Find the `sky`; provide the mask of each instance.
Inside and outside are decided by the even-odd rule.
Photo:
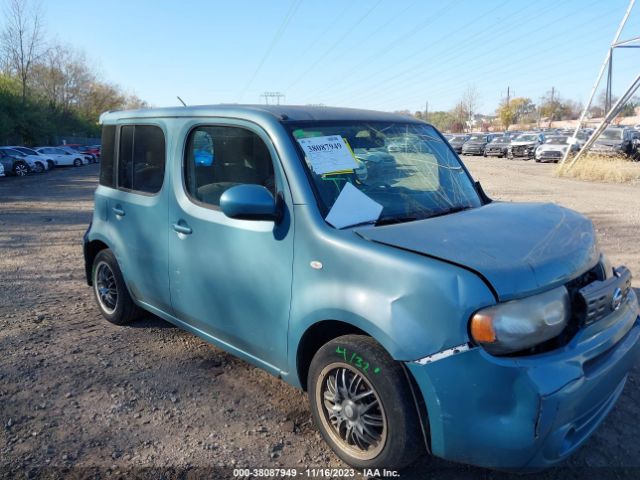
[[[478,90],[480,112],[491,114],[510,88],[510,96],[525,96],[537,102],[552,86],[561,97],[586,101],[611,41],[629,4],[628,0],[267,0],[100,0],[42,0],[47,37],[82,50],[102,79],[117,84],[157,107],[178,105],[177,94],[188,104],[241,103],[264,103],[263,92],[283,92],[285,104],[318,104],[386,110],[424,110],[427,102],[430,111],[451,109],[469,86]],[[614,55],[614,94],[621,94],[640,69],[640,49],[618,49]],[[640,36],[640,4],[634,10],[621,38]]]

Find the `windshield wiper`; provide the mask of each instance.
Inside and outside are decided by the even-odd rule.
[[[400,223],[404,223],[414,221],[419,219],[415,216],[393,216],[391,217],[384,217],[379,219],[375,224],[375,226],[387,225]]]
[[[429,216],[428,218],[432,218],[446,215],[455,213],[473,208],[469,206],[457,206],[455,207],[451,207],[451,208],[440,211],[434,214]]]

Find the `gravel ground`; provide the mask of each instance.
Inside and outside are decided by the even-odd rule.
[[[306,395],[273,377],[150,315],[129,327],[115,327],[102,319],[84,279],[81,238],[90,219],[98,166],[55,170],[44,175],[25,178],[0,178],[0,433],[0,478],[68,477],[232,478],[232,468],[296,467],[301,475],[304,468],[346,467],[330,451],[312,425]],[[602,246],[615,263],[623,263],[640,273],[638,233],[640,226],[640,187],[584,183],[551,177],[551,166],[525,162],[477,158],[466,161],[473,174],[482,181],[486,191],[496,199],[554,201],[589,215],[596,223]],[[640,477],[640,444],[637,440],[640,411],[639,377],[636,367],[619,402],[598,432],[565,464],[534,477],[553,479],[593,477],[623,478]],[[509,475],[426,458],[401,475],[405,479],[442,478],[505,478]]]

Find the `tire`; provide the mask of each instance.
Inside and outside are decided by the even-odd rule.
[[[320,348],[313,358],[309,370],[307,381],[311,408],[314,421],[326,442],[343,461],[357,469],[374,468],[401,469],[409,465],[425,452],[419,420],[411,391],[401,364],[393,360],[390,356],[373,338],[361,335],[345,335],[332,340]],[[347,398],[366,392],[369,388],[371,393],[362,398]],[[366,407],[369,412],[361,415],[358,411]],[[331,404],[340,405],[339,409],[330,408]],[[354,392],[348,393],[355,384]],[[364,428],[363,434],[357,433]],[[349,388],[341,388],[343,384]]]
[[[13,171],[16,176],[18,176],[22,177],[27,176],[29,172],[29,168],[27,164],[23,162],[16,162],[13,167]]]
[[[40,174],[45,172],[45,168],[43,164],[39,162],[36,162],[35,168],[34,170],[35,172]]]
[[[130,323],[137,319],[143,311],[135,305],[128,291],[121,272],[114,255],[110,249],[104,249],[97,254],[94,260],[92,268],[92,276],[93,290],[99,309],[106,320],[116,325],[125,325]]]
[[[79,167],[83,165],[82,159],[76,158],[73,163],[74,167]]]

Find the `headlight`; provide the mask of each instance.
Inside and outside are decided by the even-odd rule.
[[[570,302],[567,289],[563,286],[544,293],[518,300],[506,302],[482,309],[474,314],[470,321],[470,332],[473,340],[484,347],[490,354],[502,354],[514,352],[535,346],[560,334],[567,324],[570,316]]]

